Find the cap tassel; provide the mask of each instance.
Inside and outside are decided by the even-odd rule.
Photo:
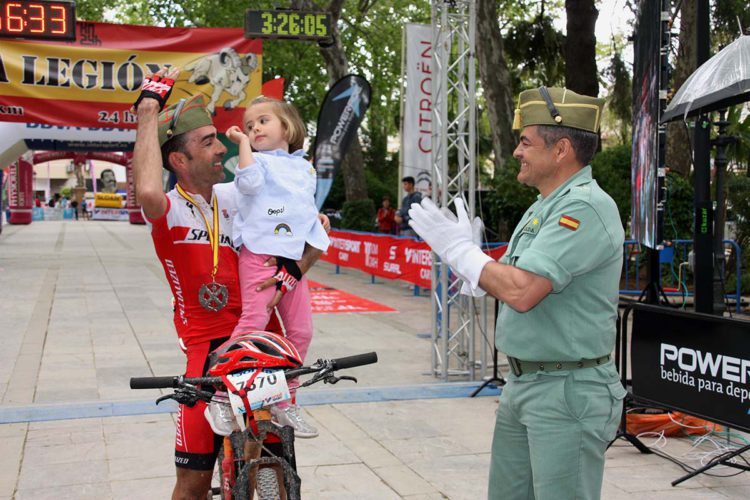
[[[515,110],[513,123],[512,125],[512,129],[515,130],[520,130],[521,128],[521,112],[520,108],[516,108]]]

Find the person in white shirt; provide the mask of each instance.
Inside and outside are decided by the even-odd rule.
[[[314,199],[316,184],[316,172],[311,163],[305,159],[302,149],[305,135],[304,124],[297,110],[290,103],[261,96],[252,101],[246,109],[243,120],[244,131],[237,126],[229,127],[226,136],[239,146],[239,163],[234,182],[240,194],[232,234],[234,244],[241,247],[239,259],[239,276],[243,311],[232,336],[254,330],[263,330],[272,312],[268,305],[276,292],[273,288],[259,290],[260,285],[275,274],[278,281],[277,288],[283,295],[277,306],[288,337],[304,360],[312,338],[312,316],[308,284],[296,264],[307,244],[325,252],[330,241],[319,219]],[[316,437],[318,431],[303,419],[295,402],[294,395],[298,382],[294,380],[289,383],[293,404],[280,403],[271,408],[278,424],[293,426],[297,437]],[[277,256],[277,269],[264,265],[270,256]]]

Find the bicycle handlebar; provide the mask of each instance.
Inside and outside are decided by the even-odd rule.
[[[378,360],[376,351],[357,355],[350,356],[331,360],[334,370],[350,368],[365,365],[376,363]]]
[[[179,378],[178,376],[163,376],[159,377],[132,377],[130,380],[130,389],[142,389],[165,388],[174,388],[178,386]]]
[[[295,378],[302,375],[319,372],[326,370],[332,372],[340,369],[344,369],[376,363],[378,359],[376,351],[367,353],[329,360],[319,360],[314,365],[291,369],[285,371],[285,375],[287,379]],[[220,377],[194,377],[188,378],[181,376],[162,376],[158,377],[132,377],[130,380],[130,389],[176,388],[184,384],[195,385],[207,384],[216,385],[224,383]]]

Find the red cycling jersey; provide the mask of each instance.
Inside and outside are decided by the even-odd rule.
[[[202,212],[211,224],[213,219],[211,204],[200,195],[190,193],[196,205],[185,199],[174,189],[167,193],[167,209],[165,214],[157,219],[146,219],[152,224],[151,233],[157,255],[161,262],[173,293],[175,309],[174,322],[178,336],[185,347],[217,338],[230,336],[241,314],[240,290],[238,280],[238,251],[232,246],[231,235],[232,219],[236,210],[234,185],[228,183],[215,185],[213,195],[217,197],[219,216],[219,251],[218,270],[214,281],[227,287],[228,297],[226,305],[218,311],[206,310],[198,300],[200,287],[212,282],[213,257],[208,231]]]

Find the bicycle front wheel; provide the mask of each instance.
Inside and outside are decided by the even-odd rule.
[[[258,500],[277,500],[281,498],[277,473],[275,469],[270,467],[265,467],[258,470],[256,478],[257,478],[256,491],[258,496]]]

